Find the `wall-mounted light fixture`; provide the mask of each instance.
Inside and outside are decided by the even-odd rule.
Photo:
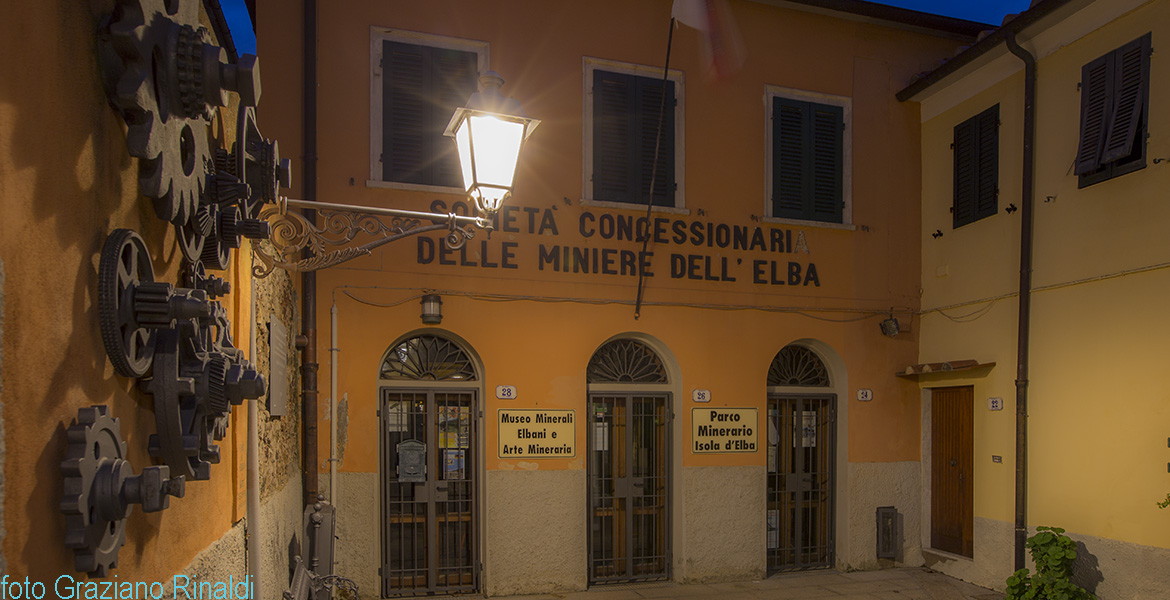
[[[889,337],[894,337],[898,335],[900,331],[900,326],[898,320],[891,315],[891,316],[881,322],[881,330],[883,334]]]
[[[503,96],[498,90],[505,80],[497,73],[491,70],[480,77],[479,88],[468,100],[467,105],[456,109],[444,133],[456,142],[466,194],[475,202],[477,214],[436,213],[298,200],[283,197],[260,215],[272,225],[270,239],[276,251],[274,256],[257,249],[260,263],[252,270],[257,277],[264,277],[276,267],[294,271],[315,271],[369,254],[374,249],[397,239],[429,231],[448,230],[445,241],[449,248],[458,249],[474,236],[474,228],[491,229],[493,216],[512,193],[514,176],[521,148],[541,121],[525,117],[520,102]],[[326,223],[324,227],[311,223],[291,208],[315,209]],[[349,244],[357,235],[374,235],[374,240],[361,245]],[[313,248],[314,257],[302,258],[305,247]],[[343,246],[333,251],[328,246]]]
[[[526,117],[519,102],[511,98],[505,98],[499,91],[505,80],[497,73],[489,70],[479,78],[479,90],[468,99],[467,106],[456,109],[445,131],[445,135],[454,139],[457,146],[465,189],[482,213],[493,214],[511,193],[518,157],[524,143],[541,121]]]
[[[437,294],[427,294],[421,297],[421,319],[424,324],[433,325],[441,324],[442,318],[441,308],[442,302],[441,297]]]

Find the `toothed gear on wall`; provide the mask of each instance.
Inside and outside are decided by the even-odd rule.
[[[169,508],[169,496],[182,497],[185,491],[184,477],[171,478],[167,466],[146,467],[141,475],[134,475],[132,466],[126,459],[126,443],[121,439],[119,419],[110,417],[106,406],[80,407],[76,419],[66,432],[67,445],[66,458],[61,464],[64,481],[60,509],[66,519],[66,547],[74,550],[74,568],[95,577],[107,577],[109,569],[117,566],[119,551],[126,541],[125,524],[134,504],[142,505],[144,512],[156,512]]]
[[[140,193],[153,199],[157,217],[183,227],[195,214],[213,164],[208,138],[208,124],[211,108],[228,104],[228,92],[238,92],[242,105],[254,107],[260,96],[259,64],[255,56],[245,55],[236,63],[229,63],[224,49],[209,43],[207,30],[199,25],[199,3],[195,0],[118,0],[103,37],[102,62],[109,96],[127,123],[127,146],[130,154],[140,159]],[[197,259],[203,250],[188,236],[184,254],[191,260]]]
[[[99,263],[98,292],[98,308],[100,328],[106,352],[116,372],[124,377],[142,377],[150,369],[154,351],[154,330],[138,322],[135,310],[137,290],[141,285],[153,282],[154,278],[152,263],[144,242],[133,230],[118,228],[107,237]]]

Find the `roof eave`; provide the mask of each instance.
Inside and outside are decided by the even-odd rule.
[[[1008,31],[1017,34],[1074,0],[1044,0],[1028,10],[1023,12],[936,69],[918,79],[896,94],[896,98],[900,101],[914,100],[917,96],[992,50],[1003,42]]]

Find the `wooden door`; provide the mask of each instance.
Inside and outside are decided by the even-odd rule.
[[[931,546],[936,549],[973,558],[973,387],[966,387],[932,389],[931,424]]]

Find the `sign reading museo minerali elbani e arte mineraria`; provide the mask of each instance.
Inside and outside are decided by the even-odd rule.
[[[754,408],[728,408],[705,407],[692,409],[692,437],[694,453],[732,453],[755,452],[758,446],[757,435],[758,411]]]
[[[575,456],[575,410],[524,409],[498,409],[498,458],[571,458]]]

